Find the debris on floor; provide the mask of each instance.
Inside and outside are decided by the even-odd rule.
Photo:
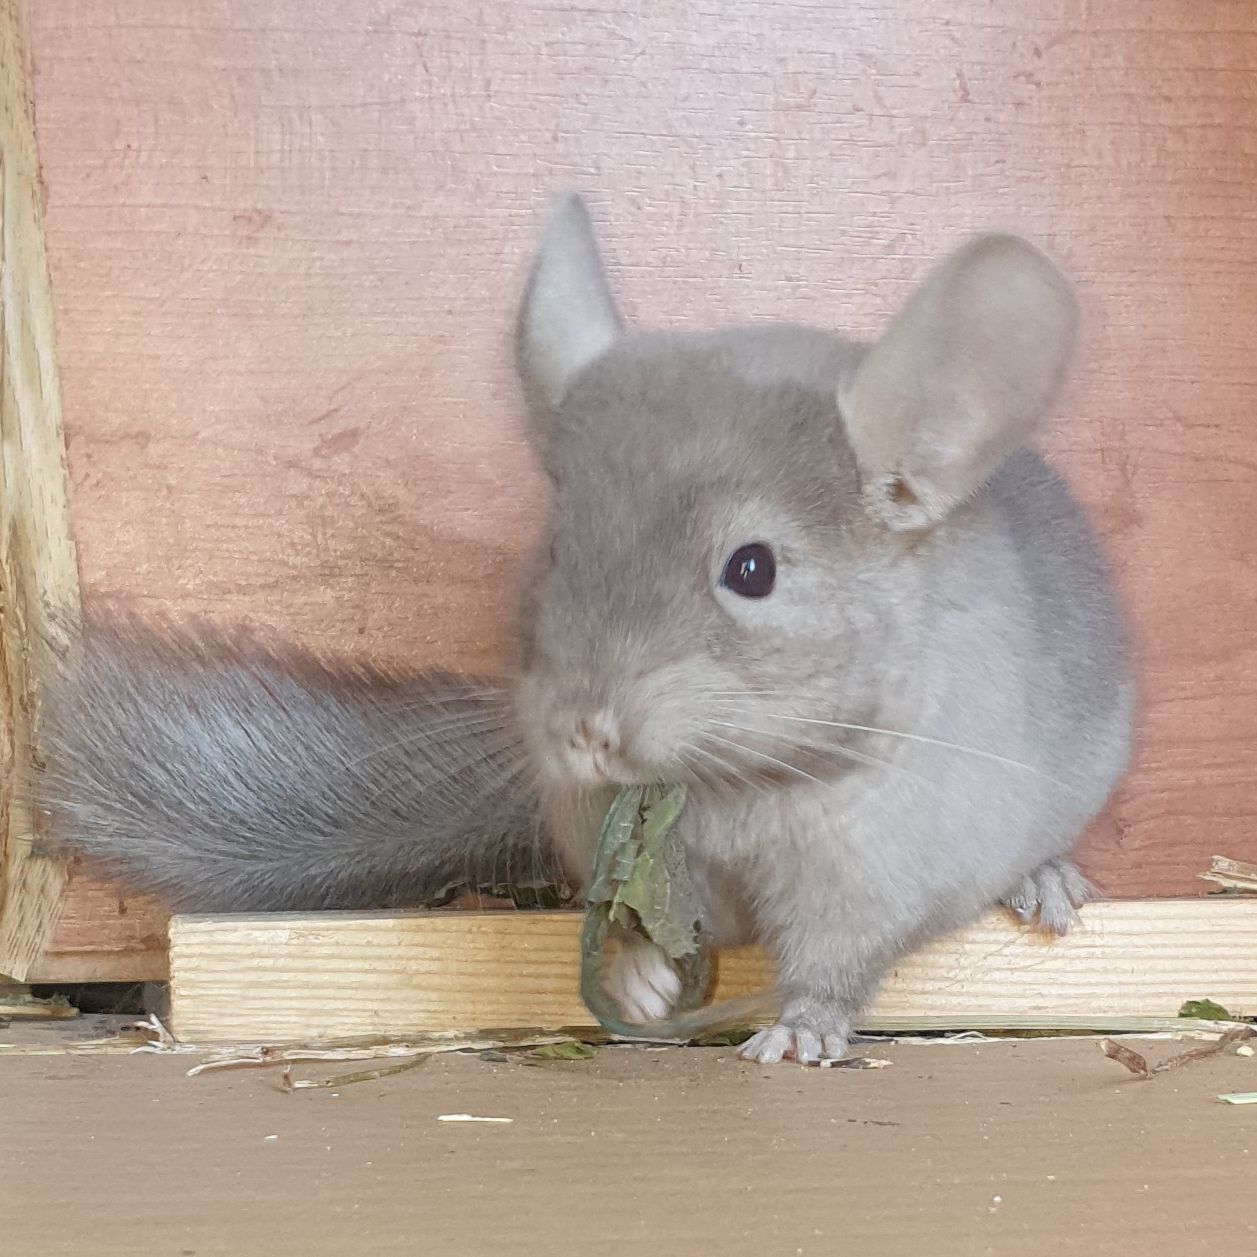
[[[855,1070],[878,1069],[890,1066],[893,1062],[884,1058],[857,1056],[848,1056],[840,1059],[822,1060],[818,1062],[819,1067],[825,1068]]]
[[[302,1089],[331,1088],[378,1080],[405,1072],[423,1064],[431,1059],[431,1055],[415,1055],[398,1064],[365,1070],[348,1072],[323,1079],[294,1079],[292,1064],[285,1065],[280,1075],[280,1089],[287,1093]]]
[[[1211,882],[1220,887],[1222,891],[1213,893],[1257,893],[1257,864],[1246,863],[1215,855],[1212,859],[1209,871],[1198,875],[1200,879]]]
[[[406,1041],[329,1047],[273,1046],[260,1045],[218,1050],[207,1054],[207,1058],[187,1071],[187,1077],[224,1069],[267,1067],[302,1062],[366,1060],[392,1057],[419,1058],[442,1053],[477,1053],[525,1048],[537,1050],[545,1048],[563,1049],[574,1054],[563,1059],[583,1059],[574,1049],[585,1047],[568,1034],[521,1031],[474,1034],[453,1033]]]
[[[1150,1066],[1145,1056],[1131,1048],[1110,1038],[1101,1039],[1100,1048],[1106,1056],[1116,1061],[1140,1079],[1149,1079],[1156,1074],[1180,1068],[1192,1062],[1227,1052],[1232,1047],[1238,1047],[1246,1040],[1257,1036],[1257,1029],[1247,1025],[1235,1025],[1226,1031],[1215,1041],[1176,1055],[1154,1066]]]
[[[40,998],[30,993],[28,988],[18,985],[10,987],[0,986],[0,1024],[18,1020],[70,1020],[79,1017],[79,1010],[62,996],[56,995],[49,998]]]

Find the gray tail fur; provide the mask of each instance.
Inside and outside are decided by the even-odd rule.
[[[125,886],[154,892],[184,912],[399,907],[421,905],[448,884],[532,881],[547,873],[534,803],[520,778],[521,759],[508,697],[485,682],[434,672],[404,674],[337,661],[210,628],[158,627],[117,619],[92,622],[47,682],[37,733],[41,759],[23,783],[26,800],[43,813],[52,846],[84,855]]]

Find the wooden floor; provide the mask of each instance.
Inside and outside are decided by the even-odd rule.
[[[535,1067],[451,1056],[379,1081],[283,1094],[275,1069],[187,1076],[189,1056],[0,1056],[0,1201],[5,1253],[126,1257],[291,1257],[615,1253],[774,1257],[865,1252],[940,1257],[1175,1254],[1252,1251],[1257,1235],[1257,1109],[1222,1105],[1218,1093],[1257,1089],[1257,1058],[1208,1059],[1148,1081],[1135,1081],[1089,1040],[864,1048],[892,1065],[861,1071],[749,1067],[725,1049],[603,1048],[593,1060]],[[498,1123],[440,1122],[441,1114],[510,1118]],[[298,1077],[314,1077],[341,1066],[298,1066]],[[1152,1044],[1149,1055],[1169,1055],[1175,1045]]]

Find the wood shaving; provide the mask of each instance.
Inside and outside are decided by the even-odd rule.
[[[1247,1025],[1236,1025],[1220,1035],[1216,1041],[1188,1050],[1151,1067],[1143,1055],[1124,1045],[1107,1038],[1101,1041],[1101,1048],[1105,1055],[1121,1064],[1140,1079],[1149,1079],[1155,1074],[1177,1069],[1194,1061],[1220,1054],[1250,1038],[1257,1036],[1257,1029]]]
[[[854,1056],[835,1060],[822,1060],[817,1063],[823,1068],[853,1070],[879,1069],[891,1066],[893,1062],[884,1058]]]
[[[43,999],[24,993],[5,994],[0,988],[0,1018],[6,1021],[27,1020],[71,1020],[79,1017],[79,1010],[62,997]]]
[[[1257,892],[1257,864],[1245,863],[1216,855],[1212,857],[1210,870],[1197,876],[1202,880],[1211,882],[1230,892]]]
[[[513,1047],[532,1047],[571,1041],[571,1036],[562,1033],[483,1036],[461,1035],[435,1036],[430,1040],[320,1048],[300,1047],[255,1046],[228,1049],[205,1060],[188,1071],[189,1077],[220,1069],[269,1067],[293,1062],[367,1060],[394,1057],[420,1057],[449,1052],[482,1051]]]
[[[281,1090],[287,1093],[302,1089],[337,1088],[358,1083],[373,1081],[405,1072],[429,1061],[432,1054],[412,1056],[399,1064],[360,1071],[347,1072],[323,1079],[292,1079],[292,1065],[285,1065],[281,1078]]]

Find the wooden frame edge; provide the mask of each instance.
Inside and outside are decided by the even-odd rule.
[[[21,0],[3,0],[0,9],[0,451],[0,683],[3,687],[0,740],[6,778],[0,797],[0,972],[22,980],[31,971],[57,922],[65,881],[63,862],[34,852],[35,819],[18,804],[8,786],[31,756],[41,652],[51,643],[59,625],[70,621],[78,612],[78,578],[68,516],[68,490],[50,286],[42,226],[40,179],[28,78]]]
[[[323,1043],[365,1039],[398,1040],[437,1033],[491,1029],[591,1027],[593,1022],[577,996],[579,914],[515,912],[397,914],[341,913],[174,917],[171,926],[171,1031],[188,1043]],[[1189,999],[1211,998],[1237,1016],[1257,1016],[1257,897],[1109,901],[1086,906],[1078,929],[1054,940],[996,914],[924,949],[898,966],[860,1028],[869,1030],[1016,1027],[1116,1029],[1166,1021]],[[721,956],[716,999],[747,993],[770,984],[771,968],[763,954],[748,949]]]

